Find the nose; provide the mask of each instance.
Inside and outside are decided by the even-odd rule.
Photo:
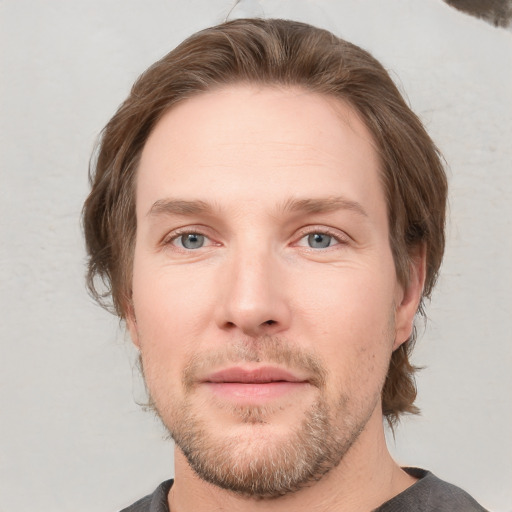
[[[216,317],[218,327],[224,330],[238,331],[246,336],[255,337],[266,335],[275,335],[285,330],[289,327],[291,316],[287,295],[288,291],[282,266],[284,262],[280,262],[270,251],[252,251],[242,253],[233,254],[223,270],[219,275],[219,291],[220,291]]]

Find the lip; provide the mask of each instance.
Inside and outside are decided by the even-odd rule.
[[[239,367],[233,367],[221,370],[208,375],[202,382],[213,394],[219,398],[240,404],[255,405],[274,400],[304,389],[309,383],[307,379],[277,367],[264,366],[250,369]]]
[[[290,372],[281,368],[268,366],[256,367],[258,368],[249,369],[241,367],[232,367],[215,372],[207,376],[203,381],[211,383],[229,383],[252,384],[262,384],[279,382],[302,383],[307,382],[307,379],[297,376]]]

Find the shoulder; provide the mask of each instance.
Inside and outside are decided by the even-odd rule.
[[[414,510],[416,512],[485,512],[487,511],[473,499],[468,493],[456,486],[442,480],[438,478],[430,472],[417,468],[404,468],[406,472],[419,479],[416,483],[378,508],[373,512],[405,512]]]
[[[158,486],[154,492],[142,498],[128,507],[121,510],[120,512],[169,512],[167,500],[168,493],[173,483],[173,480],[167,480]]]

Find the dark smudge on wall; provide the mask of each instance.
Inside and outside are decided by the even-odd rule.
[[[498,27],[507,27],[512,25],[512,0],[443,0],[451,6],[461,11],[485,20],[493,24]]]

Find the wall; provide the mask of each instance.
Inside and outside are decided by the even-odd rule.
[[[141,1],[133,0],[47,0],[43,2],[4,0],[0,2],[1,69],[0,192],[1,357],[0,366],[0,510],[75,511],[115,510],[148,492],[172,473],[172,450],[157,422],[134,403],[143,399],[136,370],[132,371],[134,355],[115,319],[93,304],[83,288],[84,253],[79,221],[81,205],[87,193],[86,175],[89,156],[98,132],[127,93],[136,76],[190,33],[224,19],[233,3],[227,0]],[[423,416],[405,420],[390,444],[400,463],[423,466],[471,491],[474,496],[493,511],[512,511],[512,372],[511,297],[512,215],[512,148],[512,32],[496,28],[453,9],[439,0],[382,2],[378,0],[244,1],[239,4],[232,16],[259,14],[299,19],[323,26],[372,51],[390,70],[440,146],[449,164],[451,216],[447,254],[438,288],[429,310],[430,321],[416,351],[416,363],[427,366],[417,379]]]

